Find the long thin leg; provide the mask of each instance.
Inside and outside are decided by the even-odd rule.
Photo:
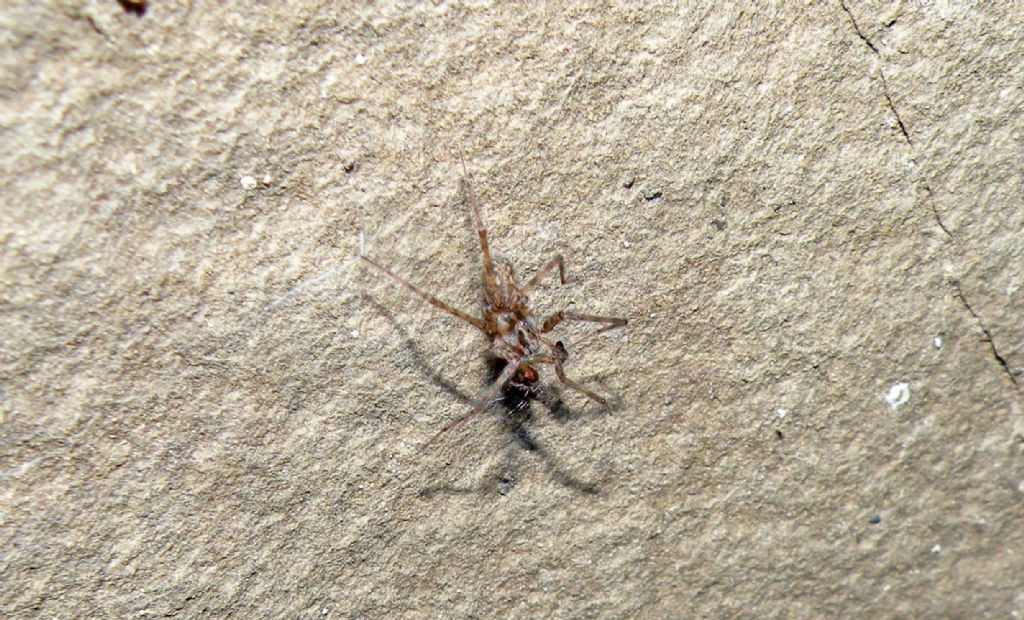
[[[557,266],[561,283],[563,285],[569,283],[565,276],[564,261],[562,255],[559,254],[554,257],[538,271],[539,272],[520,289],[517,296],[517,300],[525,297],[529,290],[537,284],[540,280]]]
[[[361,258],[393,279],[432,305],[467,322],[477,328],[486,333],[486,329],[483,321],[451,306],[432,295],[422,290],[415,286],[375,260],[363,254]]]
[[[542,324],[541,333],[548,333],[564,320],[603,323],[605,326],[597,330],[594,335],[617,328],[622,327],[628,324],[628,319],[622,318],[608,317],[592,315],[580,314],[564,310],[555,313],[548,317]]]
[[[554,366],[557,377],[561,383],[581,393],[610,411],[608,404],[606,399],[587,389],[574,381],[567,378],[564,372],[563,363],[568,358],[568,352],[563,343],[559,340],[554,347],[555,353],[553,361]]]
[[[421,449],[425,451],[444,433],[462,424],[483,411],[487,405],[499,396],[503,387],[511,378],[520,366],[520,362],[509,362],[496,379],[487,387],[468,412],[449,423],[433,436]]]
[[[479,205],[474,192],[462,153],[460,151],[460,160],[462,165],[468,199],[474,212],[474,220],[481,248],[484,266],[484,283],[489,299],[498,300],[498,287],[488,241],[487,232],[480,213]]]
[[[558,374],[560,382],[569,387],[583,394],[590,399],[596,402],[606,409],[610,410],[606,399],[585,388],[579,384],[569,379],[564,375],[564,371],[560,371],[559,366],[556,366],[556,374]]]

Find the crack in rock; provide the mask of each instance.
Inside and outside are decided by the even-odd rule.
[[[957,296],[964,307],[976,321],[984,336],[985,340],[989,346],[991,355],[1001,367],[1015,389],[1020,394],[1021,388],[1015,376],[1011,370],[1005,358],[1000,354],[993,337],[990,331],[977,313],[969,303],[963,293],[961,288],[958,283],[954,283],[955,291]]]
[[[926,182],[923,187],[927,194],[927,200],[937,224],[940,228],[947,236],[952,238],[953,236],[949,229],[945,225],[940,215],[937,207],[935,204],[934,195],[929,185]]]
[[[875,55],[879,60],[879,74],[883,87],[883,94],[907,143],[912,145],[912,141],[908,131],[899,114],[893,101],[884,73],[882,59],[881,55],[879,51],[868,37],[864,35],[853,15],[847,7],[844,0],[839,0],[839,4],[850,20],[857,35]]]
[[[884,63],[880,52],[871,40],[864,34],[852,13],[846,5],[845,0],[839,0],[839,5],[847,15],[857,35],[877,58],[879,62],[878,72],[883,88],[883,94],[890,109],[907,144],[913,147],[913,142],[905,125],[893,101],[883,68]],[[954,237],[945,225],[934,202],[934,195],[929,185],[926,182],[923,186],[927,194],[927,200],[935,221],[941,230],[949,237]]]

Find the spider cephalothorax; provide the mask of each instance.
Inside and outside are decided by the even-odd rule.
[[[463,162],[467,194],[472,207],[483,259],[483,306],[481,317],[475,317],[455,308],[413,285],[370,257],[363,255],[363,259],[432,305],[469,323],[485,334],[490,340],[489,354],[495,361],[495,378],[475,402],[469,412],[445,426],[427,444],[432,443],[437,437],[480,412],[508,388],[513,388],[528,398],[543,389],[544,383],[537,367],[545,365],[553,366],[559,383],[578,391],[605,407],[606,400],[566,377],[563,368],[569,352],[562,341],[553,342],[545,336],[564,320],[603,323],[595,334],[627,325],[628,319],[580,314],[564,310],[555,312],[540,323],[529,309],[528,292],[545,276],[557,266],[561,283],[566,284],[563,258],[559,254],[546,263],[525,285],[519,285],[513,267],[507,259],[492,256],[479,208]]]
[[[516,279],[514,270],[508,259],[498,258],[493,261],[496,296],[491,296],[487,287],[487,277],[484,275],[485,289],[482,314],[486,332],[491,338],[490,354],[510,362],[526,359],[538,353],[542,347],[542,341],[538,334],[538,327],[534,318],[527,308],[528,299],[523,295]]]

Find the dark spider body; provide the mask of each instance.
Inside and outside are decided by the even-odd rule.
[[[495,280],[497,284],[497,297],[492,297],[487,293],[485,276],[485,292],[482,316],[487,333],[491,337],[490,354],[508,364],[532,358],[542,351],[543,340],[538,333],[538,324],[528,309],[528,299],[520,294],[520,288],[511,262],[497,256],[493,262]],[[537,370],[527,361],[522,361],[510,380],[516,386],[531,392],[536,389],[539,378]]]
[[[443,433],[467,420],[486,408],[488,404],[504,395],[521,405],[546,388],[537,366],[552,365],[560,383],[578,391],[603,406],[607,406],[606,400],[566,377],[562,368],[569,354],[562,341],[553,342],[544,336],[564,320],[601,323],[605,325],[591,335],[627,325],[628,319],[579,314],[565,310],[556,312],[540,323],[530,311],[527,293],[544,277],[557,266],[561,283],[567,285],[562,255],[555,256],[525,285],[520,286],[511,263],[502,257],[492,257],[486,229],[463,162],[468,197],[472,206],[483,259],[483,308],[479,319],[457,309],[413,285],[370,257],[363,255],[363,259],[432,305],[469,323],[485,334],[490,340],[489,350],[495,375],[491,383],[466,414],[447,425],[428,442],[427,447]]]

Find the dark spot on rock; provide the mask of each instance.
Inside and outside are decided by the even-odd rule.
[[[118,0],[119,3],[125,11],[140,17],[144,15],[147,8],[147,4],[145,0]]]
[[[722,220],[712,220],[711,223],[718,231],[724,231],[727,226],[726,222]]]
[[[871,515],[867,521],[871,524],[877,524],[881,522],[881,518],[880,515],[874,514],[876,515]]]
[[[497,489],[500,495],[507,495],[515,484],[516,482],[516,478],[514,474],[510,472],[507,472],[499,476]]]
[[[628,189],[632,188],[635,182],[635,177],[630,177],[623,183],[623,187],[627,189]]]
[[[646,201],[652,201],[658,199],[662,197],[662,192],[654,190],[654,191],[645,192],[644,197]]]

